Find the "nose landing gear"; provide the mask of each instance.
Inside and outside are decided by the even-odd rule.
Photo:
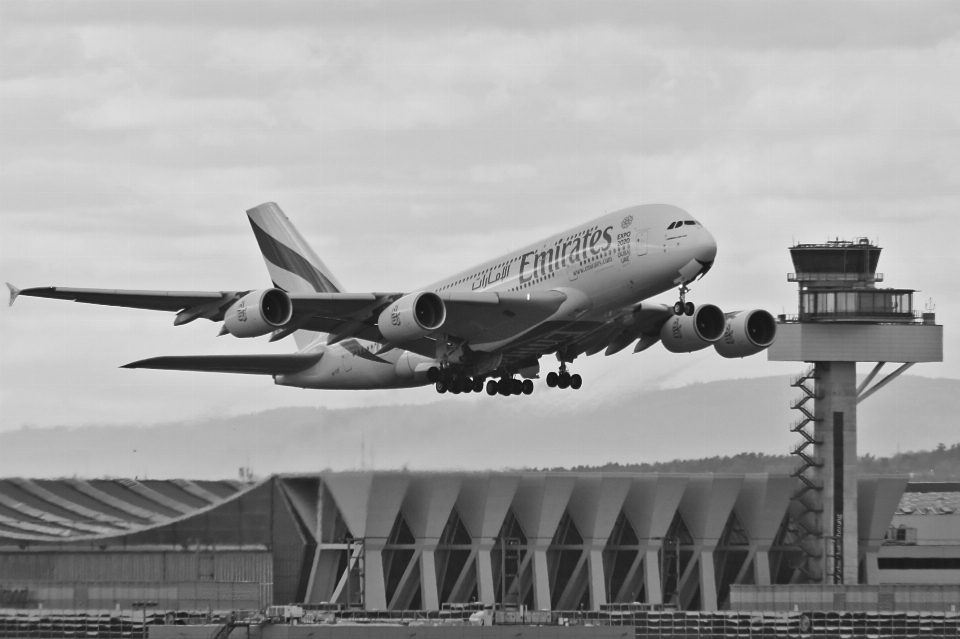
[[[686,301],[686,293],[690,290],[684,282],[679,288],[680,299],[673,307],[674,315],[679,316],[683,315],[692,316],[696,309],[694,303]]]

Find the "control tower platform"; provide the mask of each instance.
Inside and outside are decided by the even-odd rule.
[[[857,406],[916,363],[943,361],[943,333],[932,311],[920,313],[914,308],[913,289],[877,288],[885,275],[876,271],[882,249],[863,237],[850,241],[834,241],[823,244],[799,244],[789,248],[795,269],[787,280],[799,284],[798,315],[778,317],[778,338],[768,351],[768,360],[806,362],[813,365],[792,382],[802,393],[790,406],[801,414],[791,428],[803,438],[791,451],[802,461],[794,475],[801,481],[800,489],[794,496],[791,512],[798,525],[795,538],[805,560],[797,567],[811,583],[838,584],[876,583],[877,549],[860,546],[858,532],[857,473]],[[864,381],[857,385],[857,362],[877,362]],[[887,363],[901,364],[886,377],[870,386]]]

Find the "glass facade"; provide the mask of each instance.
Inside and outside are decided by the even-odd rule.
[[[800,316],[857,317],[885,317],[897,318],[913,317],[912,295],[914,291],[896,290],[843,290],[837,291],[817,292],[805,291],[800,293]]]

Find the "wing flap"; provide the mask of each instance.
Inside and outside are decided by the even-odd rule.
[[[516,292],[505,293],[451,294],[445,301],[448,316],[442,331],[475,343],[497,342],[518,335],[544,321],[554,314],[568,297],[564,293],[557,291],[524,293]]]
[[[261,375],[270,375],[293,374],[305,370],[321,360],[324,351],[313,353],[272,354],[252,355],[220,355],[174,356],[155,357],[126,364],[121,368],[230,373]]]
[[[378,306],[388,303],[402,294],[391,293],[288,293],[293,305],[294,314],[308,314],[319,317],[343,320],[353,318],[357,314],[367,310],[364,316]],[[359,317],[355,319],[363,319],[366,317]]]

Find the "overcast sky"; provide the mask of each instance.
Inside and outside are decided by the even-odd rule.
[[[787,282],[790,243],[869,235],[885,248],[880,265],[887,285],[918,288],[917,305],[932,297],[946,332],[946,363],[917,366],[916,374],[959,378],[956,266],[960,200],[960,2],[748,1],[497,1],[173,1],[3,0],[0,4],[0,276],[16,285],[236,291],[270,284],[243,210],[265,201],[277,201],[350,291],[407,290],[600,214],[639,203],[667,202],[686,208],[711,230],[720,244],[716,266],[691,297],[730,310],[753,307],[795,313],[797,288]],[[266,378],[117,369],[122,364],[154,355],[286,352],[293,341],[215,339],[218,327],[203,320],[174,330],[171,315],[24,298],[0,312],[0,427],[162,422],[293,405],[343,406],[438,401],[432,388],[398,392],[317,392],[274,387]],[[801,365],[767,363],[765,356],[730,362],[709,351],[677,357],[658,347],[640,355],[596,356],[573,366],[585,376],[584,402],[643,387],[794,372]]]

